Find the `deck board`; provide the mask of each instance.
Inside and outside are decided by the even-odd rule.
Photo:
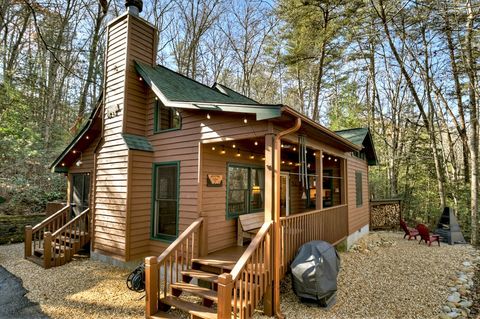
[[[221,268],[229,270],[233,269],[233,268],[244,252],[248,246],[232,246],[227,248],[216,251],[192,260],[194,262],[200,263],[204,265],[212,266]]]

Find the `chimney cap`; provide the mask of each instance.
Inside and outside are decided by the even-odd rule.
[[[125,6],[128,12],[132,13],[137,14],[140,12],[142,12],[143,6],[143,1],[141,0],[125,0]]]

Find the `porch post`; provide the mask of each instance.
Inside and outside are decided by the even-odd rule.
[[[274,195],[273,180],[274,176],[273,172],[274,166],[274,134],[265,134],[265,184],[264,188],[265,200],[264,204],[265,214],[264,221],[269,221],[273,220],[274,204]],[[273,286],[271,282],[267,286],[263,299],[264,303],[264,311],[265,315],[269,316],[273,316]],[[269,264],[272,265],[271,259],[273,255],[271,252],[273,251],[273,247],[271,245],[272,241],[268,240],[269,246],[266,253],[269,255],[264,257],[270,260]]]
[[[197,171],[198,169],[197,181],[198,185],[197,194],[197,209],[199,217],[203,217],[203,221],[200,227],[199,232],[199,257],[208,255],[208,217],[207,213],[203,209],[203,189],[204,185],[203,176],[203,145],[200,141],[198,144],[198,164]]]
[[[323,150],[320,150],[315,153],[317,153],[317,157],[315,158],[316,164],[315,162],[317,182],[316,189],[316,209],[319,210],[323,209],[323,162],[322,158],[323,154]]]
[[[346,159],[342,158],[340,158],[340,170],[342,179],[341,180],[341,203],[342,205],[347,204],[346,200],[347,198],[346,194],[347,190],[346,184],[347,186],[347,181],[348,177],[346,173],[347,172],[346,167]]]
[[[265,197],[264,206],[265,222],[273,220],[274,204],[273,198],[274,193],[273,182],[274,176],[273,172],[274,168],[274,133],[270,133],[265,135],[265,180],[264,191]]]
[[[159,289],[158,284],[159,280],[158,275],[158,261],[156,256],[145,258],[145,285],[146,317],[149,318],[155,314],[158,310],[158,295]]]

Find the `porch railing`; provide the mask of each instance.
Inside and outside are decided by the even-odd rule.
[[[153,315],[158,311],[158,300],[167,296],[170,289],[170,284],[181,281],[181,271],[192,268],[192,261],[198,253],[195,247],[201,243],[199,239],[203,234],[199,234],[205,218],[201,217],[193,222],[159,257],[146,257],[145,268],[146,308],[146,317],[148,318]]]
[[[348,234],[348,229],[347,216],[348,212],[347,205],[342,205],[333,207],[299,214],[291,215],[287,217],[281,217],[282,245],[282,268],[281,273],[284,275],[287,271],[288,267],[293,260],[299,247],[305,243],[314,240],[323,240],[332,244],[336,244],[345,238]]]
[[[272,221],[264,223],[237,263],[230,273],[225,273],[219,276],[218,283],[218,309],[217,307],[218,318],[251,318],[256,307],[264,295],[272,280],[271,247],[273,232]]]
[[[25,231],[24,254],[25,258],[32,256],[32,250],[40,249],[44,249],[44,235],[48,232],[52,233],[56,231],[64,225],[67,221],[69,217],[69,211],[70,205],[67,205],[38,224],[33,227],[31,226],[26,226]]]
[[[48,268],[62,265],[71,259],[71,254],[73,254],[81,247],[86,244],[89,239],[88,235],[89,231],[89,227],[88,216],[89,208],[88,208],[76,216],[54,232],[45,232],[44,237],[44,268]]]

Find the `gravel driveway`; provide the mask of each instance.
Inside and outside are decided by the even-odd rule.
[[[451,246],[445,245],[428,247],[424,244],[420,245],[416,242],[404,240],[400,233],[379,232],[371,234],[358,245],[357,251],[341,253],[342,267],[339,278],[339,290],[336,304],[328,312],[316,307],[300,303],[291,290],[289,279],[283,282],[281,299],[282,309],[288,318],[438,318],[441,306],[448,296],[447,280],[461,267],[462,262],[470,258],[474,250],[470,245],[461,245]],[[27,297],[34,302],[38,302],[43,312],[52,318],[144,318],[144,299],[138,299],[143,295],[129,291],[124,284],[128,272],[112,266],[86,259],[74,261],[64,266],[45,270],[37,265],[23,259],[23,244],[0,246],[0,264],[16,276],[21,278],[25,287],[28,291]],[[256,314],[255,318],[264,318],[260,314]]]

